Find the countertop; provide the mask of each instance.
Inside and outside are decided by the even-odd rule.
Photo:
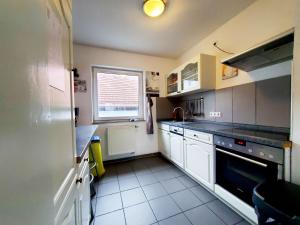
[[[247,141],[279,148],[283,148],[285,146],[289,146],[292,144],[289,140],[289,132],[283,132],[280,128],[276,130],[275,128],[268,130],[264,130],[262,126],[258,126],[252,125],[247,127],[247,125],[243,127],[236,124],[224,123],[212,122],[205,121],[201,122],[197,121],[198,122],[175,122],[166,120],[158,121],[160,123],[167,124],[173,126],[180,127],[197,131],[209,133],[216,135],[246,140]],[[277,131],[280,130],[280,132]]]
[[[76,127],[76,156],[75,154],[76,162],[79,163],[80,163],[84,155],[88,149],[88,146],[92,137],[94,134],[98,126],[96,125],[87,125],[85,126],[80,126]]]

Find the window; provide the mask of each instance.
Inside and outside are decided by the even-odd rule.
[[[93,98],[94,100],[94,121],[114,120],[144,119],[143,90],[143,71],[136,71],[112,68],[98,67],[92,67],[93,72],[94,94]]]

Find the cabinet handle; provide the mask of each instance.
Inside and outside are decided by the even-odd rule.
[[[194,137],[198,137],[198,135],[194,134]]]
[[[76,180],[76,185],[78,183],[82,183],[83,179],[81,178],[80,178]]]
[[[93,174],[90,174],[90,184],[94,181],[94,177],[95,178]]]

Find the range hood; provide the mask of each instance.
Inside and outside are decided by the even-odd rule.
[[[250,49],[246,51],[235,55],[222,61],[223,64],[240,69],[244,71],[250,71],[271,65],[290,60],[293,58],[293,53],[294,33],[290,33],[288,34],[282,35],[266,42],[260,45]]]

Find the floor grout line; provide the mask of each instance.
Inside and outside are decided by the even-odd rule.
[[[219,216],[212,210],[207,206],[205,205],[206,208],[210,211],[224,223],[224,225],[227,225],[227,223]]]
[[[122,194],[120,193],[124,192],[132,190],[139,188],[141,188],[144,192],[143,187],[145,187],[159,183],[163,186],[164,190],[166,190],[164,186],[163,185],[160,181],[158,181],[155,183],[143,186],[141,186],[129,189],[122,191],[121,190],[117,192],[109,194],[102,196],[96,196],[96,198],[101,198],[112,195],[119,193]],[[189,187],[191,188],[185,187],[185,189],[183,189],[170,193],[169,193],[166,191],[167,194],[157,197],[156,197],[152,199],[148,199],[146,196],[147,201],[155,200],[155,199],[166,196],[166,195],[170,195],[178,192],[186,190],[190,190],[197,198],[198,199],[201,201],[204,201],[202,200],[191,191],[191,189],[199,186],[201,187],[201,185],[196,185],[198,186]],[[214,199],[207,202],[205,203],[211,202],[215,200],[217,200],[217,198],[214,198]],[[127,206],[126,208],[128,208]]]
[[[98,197],[96,192],[95,217],[93,223],[95,223],[95,218],[101,216],[121,210],[122,210],[125,222],[126,225],[127,225],[127,222],[125,213],[125,209],[142,204],[147,203],[149,206],[156,220],[154,224],[178,215],[183,214],[188,221],[193,224],[190,220],[185,214],[187,212],[196,208],[205,206],[209,210],[218,218],[225,224],[226,224],[224,220],[208,207],[208,203],[218,200],[214,195],[215,198],[209,201],[204,203],[191,189],[195,188],[195,187],[199,186],[203,188],[211,194],[207,189],[197,182],[195,186],[187,187],[184,182],[177,178],[184,176],[186,176],[194,182],[193,178],[192,178],[184,173],[175,166],[170,167],[172,168],[164,168],[161,170],[152,172],[150,164],[146,162],[145,168],[139,169],[135,169],[133,165],[131,164],[128,165],[131,171],[130,172],[137,180],[139,185],[140,186],[121,191],[120,184],[120,179],[122,179],[119,173],[115,174],[118,184],[119,188],[119,192],[114,193]],[[175,214],[161,220],[158,220],[149,202],[167,196],[170,197],[172,200],[180,210],[180,213]],[[96,216],[96,210],[98,202],[97,198],[100,198],[111,195],[119,193],[121,199],[122,205],[121,209],[114,210],[110,212]],[[189,190],[202,204],[198,205],[187,210],[182,210],[178,203],[173,199],[172,194],[180,192],[185,190]],[[124,204],[121,193],[139,188],[142,190],[145,198],[145,201],[132,205],[125,207],[124,208]],[[166,192],[166,194],[152,199],[148,199],[143,188],[152,185],[157,184],[157,183],[161,184],[161,185]],[[176,179],[186,188],[181,190],[170,193],[169,194],[162,182],[167,181],[172,179]],[[157,173],[171,169],[175,169],[179,170],[182,174],[174,177],[160,180],[155,177],[154,173]],[[138,176],[152,175],[157,179],[156,182],[151,184],[144,185],[142,186]],[[137,176],[138,172],[143,170],[148,171],[149,169],[149,173],[144,174]],[[242,218],[240,219],[242,220],[232,225],[236,225],[242,222],[245,220]],[[101,184],[102,183],[97,183],[97,191]],[[158,168],[160,165],[158,161]],[[155,168],[155,162],[153,166]],[[157,158],[156,156],[152,158]],[[164,161],[163,163],[168,163]],[[109,182],[114,182],[113,180]],[[118,171],[117,169],[114,170]]]
[[[144,195],[149,207],[150,207],[151,210],[155,218],[156,222],[157,224],[158,222],[158,220],[150,204],[149,200],[148,200],[146,195],[142,187],[143,186],[140,186],[141,190],[142,190]],[[140,184],[140,183],[138,180],[139,184]],[[153,224],[155,224],[154,222]]]
[[[120,192],[120,196],[122,205],[122,210],[125,223],[125,225],[127,225],[127,222],[125,213],[123,200],[121,192],[121,187],[120,186],[119,179],[117,176],[117,180]]]

